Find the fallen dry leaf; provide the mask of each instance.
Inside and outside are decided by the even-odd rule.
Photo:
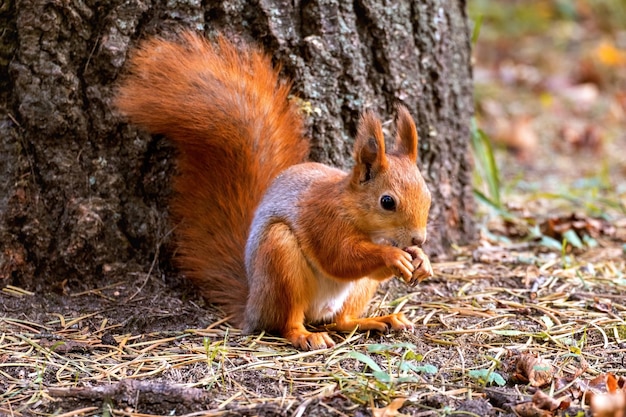
[[[615,401],[607,398],[596,400],[593,398],[600,397],[604,397],[623,393],[626,385],[626,377],[621,376],[617,377],[610,373],[603,373],[590,380],[580,379],[575,380],[571,378],[557,378],[555,386],[556,390],[559,391],[566,387],[565,392],[574,400],[578,400],[583,404],[589,405],[594,401],[599,401],[598,406],[602,409],[608,409],[610,403],[615,404]],[[578,379],[578,376],[573,377]],[[626,417],[626,412],[623,416]]]
[[[543,410],[547,410],[552,412],[560,409],[564,409],[570,406],[570,402],[562,399],[556,399],[546,394],[542,391],[537,390],[533,396],[532,401],[537,407]]]
[[[613,317],[615,317],[616,316],[615,312],[613,308],[612,301],[608,299],[602,299],[598,297],[594,297],[594,302],[593,306],[596,310],[607,314]]]
[[[550,411],[540,409],[537,405],[532,402],[525,402],[517,405],[513,407],[514,413],[520,417],[550,417],[554,416],[554,413]]]
[[[600,154],[603,148],[604,136],[599,126],[591,124],[584,126],[575,126],[570,124],[561,128],[560,135],[564,141],[576,151],[589,151],[597,155]]]
[[[549,361],[531,353],[522,353],[518,358],[515,366],[517,378],[528,382],[531,386],[540,387],[548,384],[552,381],[554,372],[553,366]]]
[[[493,121],[494,128],[491,137],[495,142],[505,146],[515,154],[521,161],[529,161],[537,148],[538,138],[533,125],[533,120],[531,116],[527,115],[522,115],[509,118],[498,118]]]
[[[615,94],[615,98],[617,102],[625,112],[626,110],[626,91],[620,91],[616,93]]]
[[[567,216],[552,217],[543,222],[540,226],[542,233],[555,239],[561,241],[565,233],[572,229],[580,238],[586,235],[595,238],[602,236],[611,236],[615,234],[615,227],[606,221],[602,219],[593,218],[579,213],[573,213]]]
[[[618,381],[616,377],[612,374],[610,372],[607,376],[606,386],[607,388],[607,392],[610,393],[615,393],[618,389]]]
[[[513,408],[516,414],[521,417],[550,417],[555,415],[555,411],[567,409],[570,405],[569,396],[556,399],[544,393],[543,391],[537,390],[533,396],[531,402],[525,402],[517,405]]]
[[[407,399],[402,397],[393,400],[390,404],[385,407],[379,408],[372,407],[372,413],[374,417],[400,417],[405,416],[398,411],[403,406]]]

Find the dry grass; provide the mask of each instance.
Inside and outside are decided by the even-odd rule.
[[[4,391],[0,396],[0,412],[9,415],[107,415],[122,416],[161,415],[356,415],[367,411],[378,412],[398,398],[405,398],[403,412],[414,415],[433,416],[465,409],[465,415],[510,415],[507,405],[527,400],[534,391],[525,384],[514,385],[512,365],[518,352],[531,352],[551,361],[559,377],[588,379],[603,373],[625,373],[622,357],[626,346],[625,267],[620,248],[589,251],[564,259],[551,253],[535,254],[536,248],[513,249],[493,247],[459,254],[459,261],[435,264],[436,278],[422,285],[417,291],[396,297],[386,296],[377,300],[378,313],[401,309],[416,323],[416,331],[393,335],[365,334],[335,335],[338,344],[334,349],[298,353],[282,340],[265,335],[246,336],[218,321],[208,328],[141,334],[118,334],[119,326],[110,322],[105,311],[95,311],[88,314],[55,314],[48,322],[33,322],[4,314],[0,321],[0,385]],[[3,295],[28,301],[33,294],[8,286]],[[394,282],[388,294],[398,294],[405,289]],[[478,414],[469,406],[476,403],[480,399]],[[508,384],[500,389],[497,375]]]

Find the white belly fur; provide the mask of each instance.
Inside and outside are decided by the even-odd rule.
[[[354,284],[353,282],[342,282],[325,276],[319,272],[315,274],[317,281],[317,290],[305,314],[308,321],[315,322],[330,322],[341,309],[345,301],[349,296]]]

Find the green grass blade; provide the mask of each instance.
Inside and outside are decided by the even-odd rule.
[[[483,19],[483,15],[479,15],[475,21],[474,20],[474,25],[472,33],[472,37],[471,39],[472,45],[475,45],[478,39],[482,25]]]
[[[350,351],[349,356],[367,365],[372,371],[377,372],[383,372],[382,370],[376,362],[370,357],[362,353],[358,352],[351,352]]]
[[[478,169],[481,171],[481,176],[487,187],[490,199],[497,208],[502,209],[502,205],[500,192],[501,186],[499,171],[495,158],[493,148],[491,142],[488,137],[477,125],[475,120],[472,120],[471,141]]]

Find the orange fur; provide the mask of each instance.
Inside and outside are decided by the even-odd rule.
[[[287,100],[290,85],[281,81],[268,56],[248,46],[236,47],[221,37],[213,44],[192,33],[183,33],[177,41],[154,39],[144,42],[130,60],[130,74],[120,85],[116,105],[132,121],[152,132],[166,135],[179,146],[178,169],[171,212],[181,221],[176,230],[181,267],[209,301],[221,304],[245,332],[264,330],[279,333],[301,349],[322,348],[335,344],[326,332],[309,332],[304,324],[311,321],[335,322],[331,327],[341,331],[364,330],[406,329],[413,326],[401,313],[373,318],[360,317],[380,282],[396,275],[411,284],[433,274],[430,264],[420,247],[425,239],[430,195],[416,165],[418,136],[413,121],[405,107],[398,107],[396,143],[387,153],[380,121],[371,113],[363,114],[355,143],[355,166],[350,174],[315,163],[304,163],[309,144],[302,136],[302,119]]]
[[[172,214],[181,221],[176,230],[179,253],[178,262],[187,275],[208,300],[222,304],[237,325],[241,324],[248,292],[243,258],[248,229],[256,206],[274,177],[287,167],[303,161],[308,153],[308,142],[302,138],[302,121],[297,111],[287,100],[291,85],[281,81],[268,56],[251,47],[238,48],[222,37],[214,44],[193,33],[182,33],[177,43],[155,38],[144,42],[130,59],[130,75],[124,79],[119,88],[116,105],[133,122],[142,126],[150,132],[164,134],[179,146],[178,166],[179,174],[174,183],[175,196],[172,202]]]

